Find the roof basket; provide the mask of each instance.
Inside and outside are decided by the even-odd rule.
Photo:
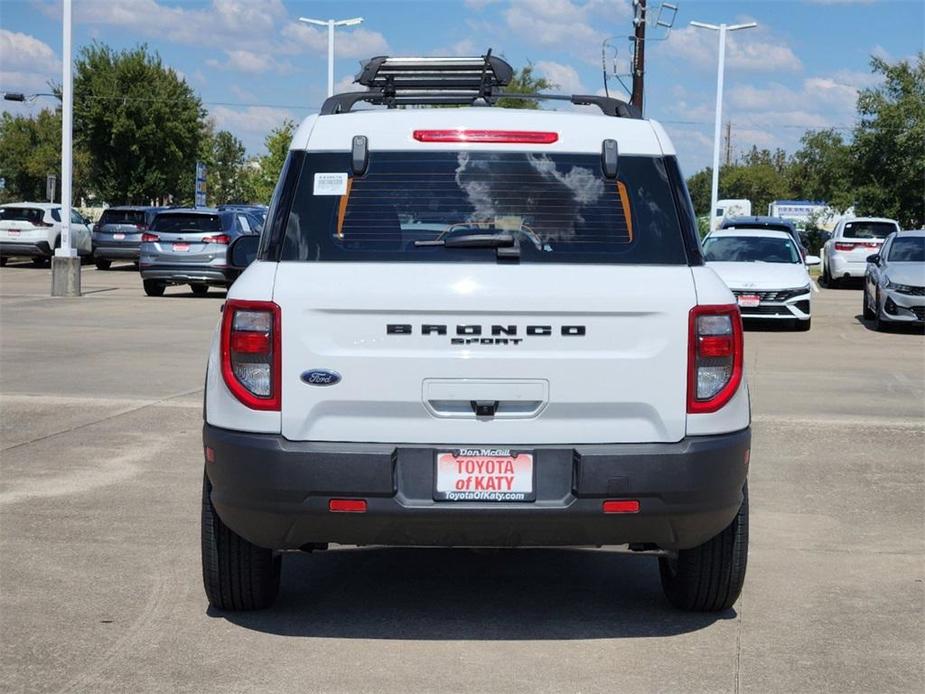
[[[414,105],[492,105],[498,98],[505,97],[532,100],[558,100],[580,105],[596,105],[607,115],[635,118],[641,117],[637,110],[620,100],[592,95],[562,95],[509,93],[502,90],[513,80],[514,70],[505,60],[492,55],[490,48],[483,57],[375,57],[366,62],[354,81],[368,89],[364,92],[350,92],[331,96],[324,102],[320,114],[325,115],[349,112],[356,103],[363,102],[392,108]]]

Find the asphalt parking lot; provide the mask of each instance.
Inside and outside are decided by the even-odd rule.
[[[815,296],[810,333],[750,330],[745,337],[754,419],[751,464],[751,548],[745,589],[734,609],[718,615],[688,615],[671,610],[662,597],[654,558],[590,550],[465,551],[461,550],[345,549],[286,558],[280,599],[271,611],[227,616],[208,610],[200,582],[199,538],[201,390],[207,349],[223,294],[194,298],[187,288],[169,288],[164,298],[145,298],[137,273],[127,266],[105,273],[84,267],[82,299],[50,299],[50,270],[15,263],[0,270],[0,470],[0,680],[5,691],[252,691],[759,692],[921,692],[925,682],[925,339],[920,331],[873,332],[860,320],[861,289],[823,290]]]

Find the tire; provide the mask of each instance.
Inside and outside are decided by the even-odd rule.
[[[98,259],[95,261],[95,265],[98,270],[105,271],[110,269],[112,263],[110,260]]]
[[[876,313],[869,308],[869,296],[866,287],[863,291],[863,309],[862,311],[864,320],[871,321],[876,317]]]
[[[160,280],[143,280],[144,290],[147,296],[159,297],[163,295],[166,287],[166,283]]]
[[[0,257],[0,267],[4,267],[7,265],[8,259],[7,257]]]
[[[796,331],[805,332],[811,330],[811,318],[804,320],[796,319],[794,325],[794,330]]]
[[[831,288],[831,277],[827,265],[824,264],[823,268],[822,277],[822,283],[826,288]]]
[[[41,268],[46,267],[49,263],[50,259],[46,257],[42,256],[33,256],[31,259],[33,266]]]
[[[875,314],[873,318],[874,325],[874,329],[879,332],[884,332],[888,330],[888,323],[881,318],[881,313],[880,308],[881,304],[878,292],[878,294],[875,303]]]
[[[696,547],[679,551],[676,559],[658,558],[662,587],[667,598],[672,605],[682,610],[704,612],[726,610],[734,604],[741,592],[746,571],[748,547],[748,492],[747,485],[743,488],[743,501],[735,518],[719,535]]]
[[[217,609],[225,611],[240,611],[266,609],[274,603],[279,590],[281,557],[269,549],[257,547],[235,533],[224,524],[217,514],[211,501],[211,483],[204,474],[201,519],[201,542],[203,581],[205,592],[210,605]]]
[[[204,297],[208,294],[209,288],[207,284],[198,283],[189,284],[193,294],[198,297]]]

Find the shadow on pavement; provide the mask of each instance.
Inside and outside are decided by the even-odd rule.
[[[700,630],[717,621],[736,618],[735,610],[710,614],[685,613],[673,609],[662,596],[656,557],[577,549],[466,550],[462,549],[354,548],[284,557],[280,596],[271,610],[229,614],[209,608],[208,614],[252,630],[286,636],[371,639],[447,640],[516,640],[638,638],[680,634]]]
[[[925,325],[908,323],[898,323],[887,324],[885,331],[891,334],[925,335]],[[862,314],[858,314],[854,316],[855,320],[863,326],[869,331],[874,332],[878,332],[874,326],[874,322],[865,320]]]

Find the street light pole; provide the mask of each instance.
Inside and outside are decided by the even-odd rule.
[[[726,35],[727,31],[734,31],[744,29],[753,28],[758,25],[753,22],[735,25],[727,25],[723,23],[718,26],[692,20],[691,25],[696,27],[719,32],[719,50],[717,76],[717,86],[715,116],[713,160],[711,192],[711,206],[709,214],[710,228],[712,232],[718,201],[719,165],[722,116],[722,106],[724,82]]]
[[[303,17],[299,17],[299,21],[307,24],[311,24],[319,26],[326,26],[328,30],[328,83],[327,96],[332,96],[334,92],[334,66],[335,52],[334,48],[335,40],[335,27],[344,26],[352,26],[360,24],[364,21],[362,17],[340,20],[329,19],[327,20],[321,20]]]
[[[72,170],[73,77],[72,72],[72,0],[63,0],[63,34],[62,57],[63,62],[62,97],[61,206],[61,233],[59,247],[55,250],[52,260],[52,296],[79,296],[81,292],[80,260],[71,240]]]

